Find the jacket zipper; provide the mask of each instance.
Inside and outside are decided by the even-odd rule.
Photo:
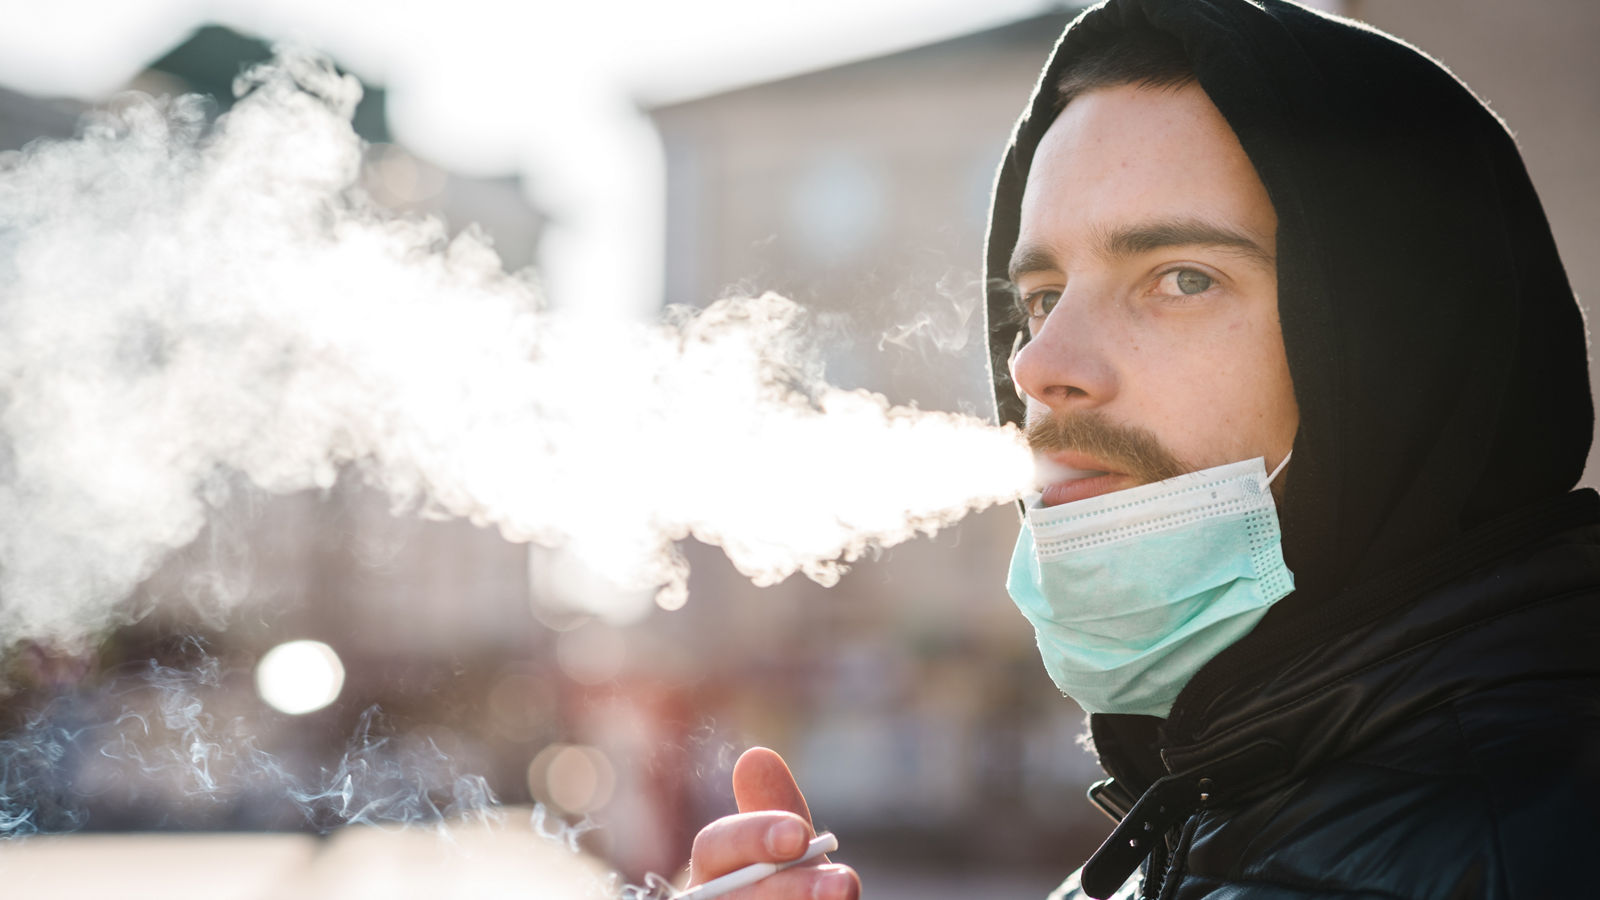
[[[1181,880],[1183,865],[1198,824],[1199,816],[1198,812],[1189,816],[1179,829],[1177,839],[1165,866],[1158,893],[1153,896],[1161,900],[1175,900],[1178,887]]]
[[[1218,757],[1201,766],[1162,777],[1151,784],[1081,869],[1080,883],[1087,897],[1108,898],[1159,848],[1165,863],[1167,835],[1175,828],[1187,822],[1194,812],[1269,780],[1287,770],[1287,753],[1274,741],[1257,741]],[[1157,863],[1146,869],[1150,873],[1166,868]]]

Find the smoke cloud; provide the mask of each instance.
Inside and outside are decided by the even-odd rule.
[[[438,220],[397,217],[376,207],[358,188],[363,147],[348,123],[360,88],[316,58],[289,53],[241,78],[242,100],[211,126],[201,98],[128,98],[86,123],[81,137],[0,156],[0,554],[0,636],[63,639],[104,625],[168,551],[190,542],[240,479],[272,493],[327,487],[348,467],[392,496],[396,511],[495,525],[507,539],[562,547],[625,587],[653,589],[663,607],[685,601],[687,568],[674,543],[689,536],[721,547],[740,572],[765,585],[799,572],[826,585],[860,554],[936,530],[970,511],[1017,497],[1032,475],[1020,435],[968,417],[896,407],[878,395],[828,386],[799,307],[776,295],[727,300],[650,325],[544,308],[531,274],[505,272],[486,238],[472,228],[452,238]]]
[[[938,296],[937,302],[930,302],[926,296],[913,299],[914,307],[904,320],[882,332],[877,345],[880,350],[891,344],[904,350],[917,352],[926,359],[930,350],[941,354],[958,355],[967,349],[970,339],[981,334],[981,318],[978,313],[981,294],[975,281],[962,284],[952,274],[947,274],[934,286]]]

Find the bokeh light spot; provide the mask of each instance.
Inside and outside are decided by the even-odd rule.
[[[297,640],[278,645],[263,655],[257,665],[255,674],[257,690],[263,700],[278,711],[293,715],[299,715],[322,709],[337,699],[344,683],[344,669],[338,656],[327,644],[310,640]]]
[[[530,793],[567,813],[582,814],[593,812],[608,803],[614,791],[616,778],[614,769],[604,753],[592,746],[556,743],[545,747],[530,764],[528,774]]]

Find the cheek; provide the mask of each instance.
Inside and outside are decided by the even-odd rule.
[[[1276,333],[1264,334],[1247,322],[1229,322],[1202,335],[1192,333],[1181,340],[1163,342],[1146,339],[1130,360],[1145,375],[1140,415],[1178,457],[1198,469],[1259,455],[1274,457],[1286,451],[1297,425],[1297,413],[1281,341]]]
[[[1241,408],[1235,401],[1239,395],[1238,375],[1234,361],[1224,354],[1181,352],[1175,347],[1162,352],[1151,345],[1140,367],[1143,378],[1140,416],[1180,459],[1191,462],[1209,459],[1219,435],[1230,431]]]
[[[1240,350],[1231,379],[1239,399],[1235,415],[1242,432],[1241,437],[1249,442],[1249,451],[1273,458],[1287,452],[1298,428],[1298,409],[1280,333],[1275,328],[1270,334],[1254,334],[1254,340],[1241,341]],[[1249,333],[1241,330],[1241,338]]]

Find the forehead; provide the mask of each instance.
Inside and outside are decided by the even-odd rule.
[[[1191,83],[1178,88],[1150,88],[1126,85],[1091,90],[1071,100],[1037,146],[1022,200],[1020,243],[1055,245],[1064,253],[1091,236],[1135,224],[1197,218],[1232,227],[1249,235],[1271,252],[1277,220],[1263,184],[1226,121],[1199,85]]]

